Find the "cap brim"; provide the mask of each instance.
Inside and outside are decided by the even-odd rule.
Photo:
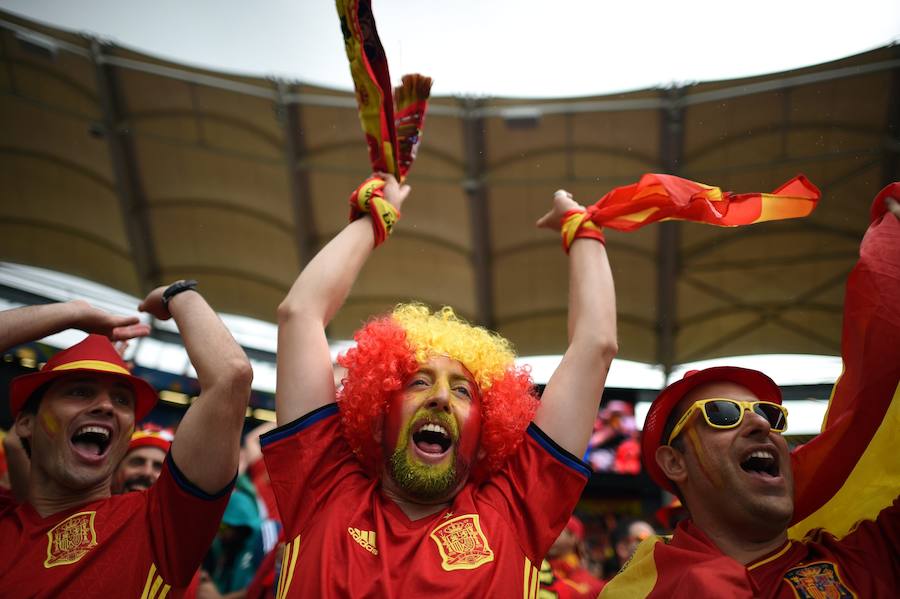
[[[157,402],[158,395],[155,389],[146,381],[133,375],[88,368],[77,368],[73,369],[41,371],[17,377],[10,382],[10,411],[13,418],[21,411],[29,397],[41,386],[62,376],[82,372],[101,374],[119,377],[128,381],[135,393],[135,424],[143,419],[153,408]]]

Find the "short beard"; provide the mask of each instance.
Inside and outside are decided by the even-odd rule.
[[[456,458],[447,467],[433,467],[415,463],[410,460],[406,447],[395,449],[389,461],[390,475],[395,482],[409,497],[420,501],[427,502],[445,498],[456,486],[458,482]]]
[[[148,489],[153,485],[154,481],[150,477],[142,476],[136,476],[126,480],[123,485],[123,492],[143,491]]]

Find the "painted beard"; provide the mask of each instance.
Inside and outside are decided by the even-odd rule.
[[[469,463],[459,455],[457,442],[460,436],[455,418],[442,414],[436,414],[426,410],[419,410],[403,428],[397,441],[397,445],[388,462],[391,477],[400,488],[412,498],[427,502],[443,498],[453,491],[469,473]],[[451,442],[449,459],[438,465],[427,464],[415,459],[408,445],[414,436],[410,434],[415,425],[421,425],[423,421],[444,427],[450,434]]]

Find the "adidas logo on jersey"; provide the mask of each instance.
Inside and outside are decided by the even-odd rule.
[[[378,555],[378,551],[376,547],[376,533],[373,531],[367,531],[354,528],[348,528],[348,532],[350,535],[356,542],[374,555]]]

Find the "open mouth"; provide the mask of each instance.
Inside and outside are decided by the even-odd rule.
[[[770,450],[755,450],[746,457],[740,464],[741,468],[745,471],[752,474],[757,474],[772,478],[777,478],[780,474],[779,463],[775,456],[774,452]]]
[[[452,439],[449,432],[443,425],[434,423],[424,423],[412,436],[413,442],[417,449],[423,453],[429,455],[440,456],[447,452],[452,445]]]
[[[89,458],[99,458],[105,455],[111,443],[111,430],[107,427],[95,425],[86,425],[79,428],[71,438],[71,442],[80,455]]]

